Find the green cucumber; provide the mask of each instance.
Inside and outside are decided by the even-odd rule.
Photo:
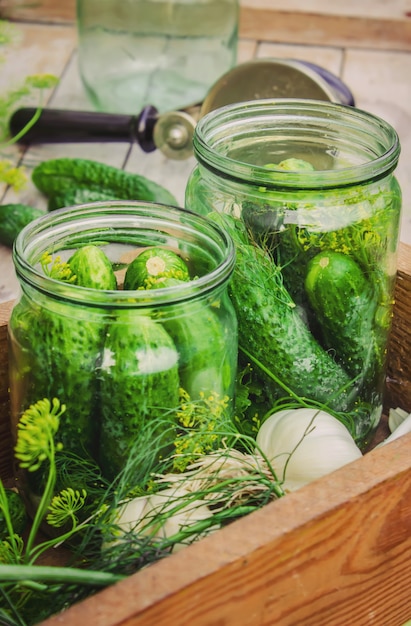
[[[385,339],[381,333],[376,331],[375,317],[378,305],[378,299],[371,284],[356,261],[343,253],[332,251],[322,251],[310,260],[305,281],[305,289],[321,330],[322,342],[326,348],[335,352],[337,360],[344,365],[347,372],[354,376],[369,377],[381,370],[385,356]]]
[[[183,259],[171,250],[159,247],[152,247],[144,250],[130,263],[125,274],[124,285],[124,290],[132,290],[142,288],[147,288],[147,281],[157,280],[160,278],[173,278],[184,281],[188,281],[190,277],[187,266]]]
[[[90,288],[106,290],[114,290],[118,287],[112,264],[101,248],[91,244],[78,249],[68,260],[68,264],[73,273],[76,277],[75,284],[85,287]]]
[[[133,446],[140,440],[147,449],[147,455],[165,451],[175,438],[174,428],[169,426],[173,421],[172,417],[166,426],[166,415],[178,407],[179,399],[178,353],[171,338],[162,326],[147,316],[126,311],[120,311],[117,318],[112,320],[106,335],[99,365],[101,416],[99,451],[99,462],[104,476],[112,480],[125,466]]]
[[[236,264],[232,280],[229,287],[230,294],[238,319],[239,346],[252,356],[282,384],[283,388],[268,378],[267,385],[271,387],[273,395],[283,395],[286,387],[297,395],[327,404],[331,409],[343,411],[352,407],[356,390],[349,376],[333,358],[316,340],[300,316],[298,309],[284,286],[280,269],[260,247],[250,244],[245,226],[241,220],[223,214],[213,213],[208,216],[216,221],[230,233],[236,245]]]
[[[24,227],[35,219],[45,214],[43,210],[24,204],[18,203],[0,205],[0,243],[11,248],[17,236]]]
[[[45,161],[36,166],[32,172],[32,180],[35,186],[49,198],[57,194],[61,195],[74,187],[87,189],[91,191],[96,191],[114,195],[116,199],[131,200],[139,200],[169,204],[177,206],[177,202],[174,196],[164,187],[141,175],[130,173],[115,167],[96,161],[84,159],[64,157]]]
[[[12,311],[9,327],[11,340],[10,344],[11,358],[15,364],[17,397],[17,402],[23,411],[40,399],[56,397],[68,407],[61,420],[58,437],[63,444],[65,450],[84,456],[94,456],[96,436],[98,429],[96,418],[97,389],[95,372],[97,359],[101,352],[105,326],[100,321],[92,322],[85,309],[83,317],[81,310],[76,310],[74,316],[72,305],[61,302],[51,302],[49,307],[27,301],[24,294]]]
[[[193,401],[214,394],[219,398],[232,397],[234,391],[231,387],[231,382],[234,378],[231,364],[236,361],[233,355],[237,350],[237,337],[236,330],[230,326],[230,333],[218,313],[218,301],[214,309],[210,302],[198,301],[193,301],[182,306],[177,306],[162,323],[165,328],[174,341],[179,354],[179,371],[181,386],[188,394]]]
[[[181,386],[187,393],[191,400],[195,401],[213,394],[222,399],[226,397],[232,398],[235,391],[231,388],[233,379],[233,364],[236,359],[234,355],[237,351],[237,332],[231,323],[229,331],[219,313],[220,301],[215,298],[211,301],[201,298],[174,305],[159,314],[157,318],[162,324],[174,341],[179,355],[179,373]],[[161,278],[150,281],[147,287],[151,289],[174,287],[184,284],[184,280],[171,277]]]
[[[48,200],[48,211],[52,211],[61,208],[85,204],[93,202],[99,202],[114,201],[119,199],[117,194],[113,191],[113,192],[101,190],[84,188],[85,187],[71,187],[61,192],[57,192],[50,196]]]

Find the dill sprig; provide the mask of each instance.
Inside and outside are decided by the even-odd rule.
[[[59,255],[53,258],[49,252],[44,252],[40,259],[40,265],[45,275],[53,279],[65,282],[72,283],[76,283],[76,276],[67,262],[63,261]]]
[[[85,488],[77,490],[69,487],[56,493],[57,476],[58,478],[56,458],[62,451],[62,444],[56,439],[61,418],[67,408],[57,398],[40,400],[25,410],[17,425],[15,457],[23,471],[34,473],[46,467],[43,490],[25,539],[14,531],[12,514],[8,505],[6,492],[0,480],[0,510],[5,521],[8,534],[0,544],[0,614],[11,616],[25,614],[26,608],[35,602],[36,594],[45,591],[44,583],[39,583],[36,577],[31,578],[32,568],[47,550],[71,539],[78,530],[87,524],[78,522],[77,513],[84,506],[87,496]],[[41,539],[40,528],[45,519],[53,529],[63,529],[51,538]],[[89,578],[90,585],[94,585],[92,574]]]
[[[8,519],[8,537],[0,545],[0,618],[7,624],[32,624],[86,597],[101,587],[133,573],[247,514],[284,495],[281,484],[269,462],[256,448],[255,439],[241,434],[227,411],[227,399],[211,394],[194,401],[182,390],[181,404],[176,411],[166,411],[137,435],[123,471],[109,484],[91,459],[81,459],[63,449],[57,433],[66,408],[57,400],[41,400],[26,410],[19,422],[15,454],[23,469],[30,473],[40,471],[47,476],[27,542],[13,532],[12,519]],[[63,543],[70,549],[67,565],[55,568],[38,566],[39,558],[45,551]],[[127,526],[120,524],[121,512],[128,506],[141,508],[147,504],[147,511]],[[177,422],[178,434],[168,456],[162,456],[164,429],[175,432]],[[38,532],[41,523],[46,523],[54,531],[51,537],[40,539]],[[3,509],[2,486],[0,482],[0,503]]]
[[[21,139],[36,122],[39,118],[44,105],[44,90],[54,88],[58,83],[58,78],[54,75],[45,73],[26,76],[22,83],[0,96],[0,151],[4,152],[7,148]],[[32,95],[34,90],[39,92],[37,107],[33,116],[21,130],[14,136],[10,137],[9,128],[9,119],[16,106]],[[28,180],[24,167],[18,166],[5,156],[0,161],[0,181],[9,185],[17,191],[23,188]],[[15,25],[6,20],[0,20],[0,47],[10,44],[18,38],[19,33]],[[0,64],[5,60],[0,55]]]
[[[221,432],[227,438],[231,425],[231,420],[228,416],[229,397],[221,397],[215,391],[208,394],[201,392],[198,400],[193,401],[184,389],[180,389],[180,406],[176,413],[176,417],[180,428],[174,443],[175,453],[173,457],[173,471],[184,471],[188,465],[201,455],[205,455],[218,447],[221,441]]]

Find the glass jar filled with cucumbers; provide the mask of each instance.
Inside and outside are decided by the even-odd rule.
[[[9,329],[10,347],[10,378],[12,417],[15,427],[23,410],[44,398],[57,398],[66,408],[60,422],[58,440],[67,452],[97,462],[104,477],[111,481],[121,472],[136,445],[145,450],[147,458],[172,454],[181,429],[191,426],[179,423],[179,407],[206,401],[219,407],[219,415],[232,416],[237,357],[237,327],[235,313],[227,293],[227,285],[234,267],[234,248],[231,238],[217,225],[187,210],[148,203],[126,201],[88,204],[55,211],[31,223],[18,237],[14,252],[15,267],[21,286],[21,295],[12,312]],[[41,483],[41,475],[31,479],[31,490]]]
[[[244,420],[258,420],[274,405],[316,406],[330,410],[346,424],[357,441],[364,445],[369,441],[382,414],[387,343],[391,323],[401,208],[401,192],[394,174],[400,151],[399,139],[394,129],[382,119],[356,108],[326,102],[281,99],[256,101],[231,105],[213,111],[200,120],[195,130],[194,147],[197,164],[187,184],[186,207],[211,218],[231,234],[236,244],[237,263],[229,289],[239,323],[239,375],[248,391],[249,405],[243,413]]]

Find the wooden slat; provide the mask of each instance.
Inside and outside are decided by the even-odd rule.
[[[0,16],[4,19],[50,22],[71,22],[75,20],[76,4],[76,0],[3,0],[0,3]]]
[[[357,47],[399,50],[411,50],[411,20],[406,10],[406,6],[398,2],[383,11],[374,9],[375,3],[371,0],[361,3],[361,11],[343,7],[337,8],[334,4],[324,0],[310,3],[307,11],[307,3],[301,0],[283,10],[281,4],[262,0],[240,0],[240,37],[258,40],[302,44],[347,46],[352,44]],[[52,0],[39,0],[35,2],[26,2],[26,0],[4,0],[0,5],[3,17],[18,20],[57,22],[75,22],[75,0],[66,0],[59,2]]]
[[[409,581],[411,577],[411,507],[410,436],[366,455],[358,461],[296,492],[229,526],[195,545],[148,568],[46,622],[47,626],[73,626],[79,623],[89,623],[101,626],[268,626],[289,626],[300,624],[306,626],[367,626],[371,625],[400,626],[411,614],[411,597],[409,593]]]
[[[13,302],[0,303],[0,479],[9,478],[12,474],[12,443],[10,430],[9,413],[9,402],[8,383],[9,379],[8,372],[7,325]]]
[[[411,50],[411,22],[410,18],[398,19],[381,19],[370,17],[366,18],[341,15],[323,15],[306,12],[297,14],[291,11],[273,11],[269,9],[256,9],[249,7],[242,7],[239,32],[241,37],[273,42],[332,46],[403,50]]]
[[[394,408],[398,406],[411,412],[411,333],[410,329],[411,311],[411,247],[404,244],[400,244],[399,252],[397,277],[395,293],[395,302],[393,323],[388,352],[388,356],[386,405]]]

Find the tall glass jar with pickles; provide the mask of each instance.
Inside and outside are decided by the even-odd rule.
[[[207,214],[227,228],[236,242],[237,262],[230,290],[239,322],[240,368],[252,402],[246,418],[258,420],[271,407],[278,405],[315,406],[327,409],[344,421],[360,445],[366,445],[379,422],[383,405],[387,343],[391,322],[401,207],[401,192],[394,174],[400,151],[399,139],[394,129],[382,119],[354,107],[311,100],[259,100],[227,106],[208,114],[196,125],[194,148],[197,164],[187,184],[186,207],[203,215]]]

